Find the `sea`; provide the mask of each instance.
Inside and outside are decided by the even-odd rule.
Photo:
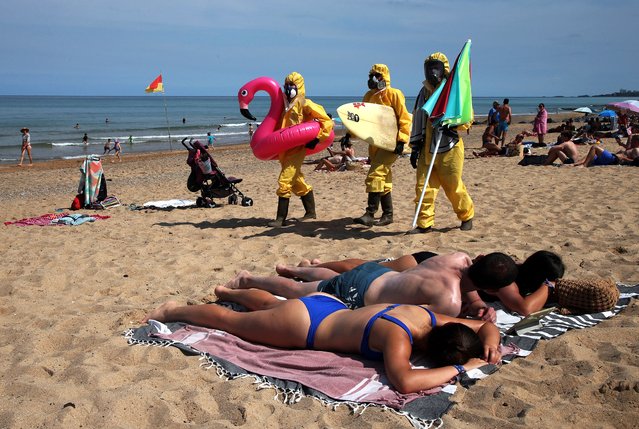
[[[21,148],[21,127],[30,128],[33,161],[82,158],[89,154],[102,154],[106,139],[120,139],[123,154],[178,150],[183,149],[180,142],[185,137],[206,141],[207,131],[215,137],[215,145],[234,145],[248,142],[249,121],[240,114],[238,102],[236,96],[162,96],[158,93],[144,96],[0,96],[0,164],[16,163],[19,159]],[[567,112],[579,107],[589,107],[595,112],[603,109],[607,103],[624,100],[618,97],[510,97],[510,104],[514,115],[534,114],[539,103],[544,103],[550,113]],[[337,118],[336,109],[342,104],[360,100],[361,96],[316,96],[310,98],[324,107],[333,117]],[[492,106],[493,100],[502,101],[503,97],[473,97],[473,104],[476,120],[486,115]],[[270,104],[269,96],[257,96],[250,106],[250,111],[259,121],[267,114]],[[410,111],[415,103],[415,97],[407,97],[406,104]],[[81,143],[85,132],[88,137],[88,146]],[[337,120],[336,127],[342,126]],[[254,128],[260,123],[254,122]]]

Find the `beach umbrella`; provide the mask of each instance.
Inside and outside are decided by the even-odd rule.
[[[434,128],[442,126],[455,126],[465,124],[473,121],[474,117],[472,102],[471,75],[471,65],[470,56],[471,40],[469,39],[464,45],[460,53],[457,57],[447,79],[444,80],[426,102],[422,108],[428,115]],[[415,229],[419,212],[432,171],[441,140],[441,133],[437,133],[437,137],[430,164],[427,173],[419,202],[417,206],[412,226]]]
[[[612,110],[604,110],[597,115],[600,117],[606,117],[610,118],[615,117],[618,115]]]
[[[452,125],[453,126],[464,124],[473,120],[474,115],[472,103],[471,74],[470,54],[471,40],[468,39],[457,58],[448,76],[426,102],[422,108],[425,110],[434,126]]]
[[[609,103],[606,107],[616,111],[630,113],[639,114],[639,101],[635,100],[624,100],[626,101],[619,102]]]
[[[586,107],[580,107],[576,109],[574,109],[574,112],[585,113],[585,114],[589,114],[593,113],[591,109],[592,108]]]

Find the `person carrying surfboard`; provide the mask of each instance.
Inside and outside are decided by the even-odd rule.
[[[303,122],[315,120],[320,124],[320,130],[317,137],[303,146],[298,146],[280,153],[278,159],[281,165],[281,170],[278,180],[278,188],[276,192],[278,196],[278,205],[276,219],[268,225],[272,227],[286,226],[290,198],[293,193],[300,197],[306,213],[301,219],[315,219],[316,215],[313,188],[306,182],[301,168],[306,154],[306,148],[314,149],[316,145],[330,135],[334,123],[322,106],[313,102],[305,97],[305,85],[303,76],[296,72],[292,72],[285,78],[284,89],[286,106],[279,124],[278,129],[283,129],[290,126],[299,124]]]
[[[363,97],[363,101],[392,107],[396,116],[398,128],[395,151],[390,151],[369,145],[369,152],[370,166],[365,182],[368,195],[368,203],[364,215],[353,220],[354,223],[364,225],[369,227],[375,225],[380,226],[387,225],[393,222],[393,209],[391,193],[392,189],[392,174],[391,167],[399,155],[403,153],[404,147],[408,141],[411,121],[411,117],[405,105],[405,97],[401,90],[391,87],[390,73],[388,67],[384,64],[374,64],[369,73],[368,85],[369,89]],[[382,216],[376,223],[374,216],[379,207],[381,201]]]
[[[448,58],[442,52],[436,52],[427,57],[424,63],[425,80],[416,100],[413,116],[412,128],[410,138],[411,152],[410,161],[412,166],[416,170],[416,195],[415,204],[419,203],[423,188],[427,186],[424,198],[418,213],[416,227],[407,233],[411,234],[431,232],[434,224],[435,208],[434,204],[439,188],[442,187],[461,223],[461,230],[472,230],[472,219],[474,215],[474,205],[462,180],[462,174],[464,158],[464,148],[463,141],[457,132],[470,128],[472,122],[454,127],[446,126],[435,128],[422,107],[450,72]],[[431,153],[434,149],[433,141],[437,137],[437,133],[441,133],[441,142],[436,154]],[[434,156],[435,160],[428,184],[424,184],[430,163]]]

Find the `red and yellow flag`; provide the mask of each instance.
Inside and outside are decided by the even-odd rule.
[[[164,92],[163,87],[162,79],[162,75],[160,74],[145,90],[145,92],[149,93]]]

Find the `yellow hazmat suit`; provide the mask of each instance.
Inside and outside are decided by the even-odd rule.
[[[464,144],[460,136],[458,143],[451,149],[445,152],[436,154],[435,161],[423,201],[418,213],[417,228],[424,229],[434,226],[435,202],[439,187],[443,188],[459,220],[463,222],[471,220],[474,216],[474,205],[462,180],[462,176],[464,156]],[[422,131],[414,128],[422,121],[414,121],[411,136],[411,147],[420,151],[417,165],[415,190],[416,194],[415,203],[417,208],[429,166],[433,157],[430,148],[433,132],[433,125],[429,119],[424,118]],[[429,82],[424,81],[423,94],[418,95],[417,103],[414,115],[426,115],[422,108],[423,102],[431,96],[435,89]],[[444,64],[446,78],[450,72],[448,58],[442,53],[438,52],[429,56],[425,61],[438,60]],[[467,130],[473,123],[469,123],[457,127],[457,132]],[[416,135],[420,136],[419,140],[413,139]]]
[[[405,144],[408,142],[411,123],[411,117],[405,105],[405,97],[401,90],[390,87],[390,73],[388,67],[383,64],[374,64],[370,70],[369,74],[381,74],[386,84],[385,89],[371,89],[363,96],[363,101],[392,107],[396,115],[398,128],[397,141]],[[379,193],[386,194],[392,190],[392,174],[391,167],[399,155],[389,151],[369,145],[369,156],[371,165],[365,181],[367,193]]]
[[[334,124],[332,120],[326,113],[323,107],[305,98],[305,87],[303,78],[298,72],[293,72],[286,77],[285,84],[294,84],[297,88],[297,95],[289,104],[281,119],[278,129],[284,128],[313,120],[319,121],[320,129],[317,137],[320,141],[326,139],[332,130]],[[281,170],[278,181],[277,196],[285,198],[290,198],[292,194],[302,197],[312,191],[312,187],[305,182],[301,169],[306,151],[305,146],[299,146],[280,153],[278,158],[281,165]]]

